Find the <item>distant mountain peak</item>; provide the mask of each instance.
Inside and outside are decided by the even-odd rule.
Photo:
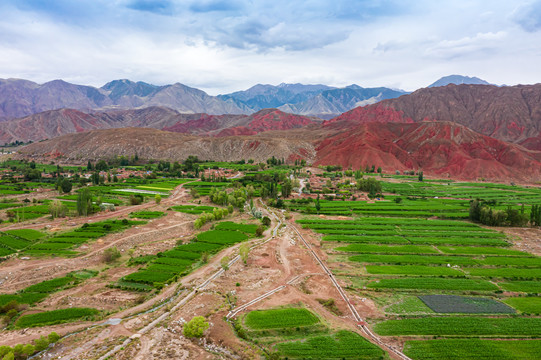
[[[476,77],[472,77],[460,75],[451,75],[447,76],[444,76],[427,87],[434,87],[445,86],[451,84],[459,85],[463,84],[484,85],[493,85],[486,81]]]

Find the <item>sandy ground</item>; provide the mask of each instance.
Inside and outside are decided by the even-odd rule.
[[[169,312],[169,308],[187,294],[193,286],[200,283],[220,269],[220,259],[225,255],[233,257],[238,250],[238,245],[225,250],[211,259],[209,263],[183,278],[179,284],[169,286],[153,298],[136,305],[138,294],[103,287],[105,283],[125,275],[133,268],[114,267],[104,272],[103,279],[99,276],[87,281],[82,285],[53,295],[40,304],[41,308],[51,308],[65,304],[76,306],[83,304],[105,309],[118,310],[111,318],[126,318],[147,309],[174,295],[179,287],[188,287],[172,303],[152,313],[142,314],[126,319],[117,325],[101,326],[83,331],[64,340],[42,358],[83,359],[98,358],[129,337],[136,336],[132,342],[114,355],[114,359],[213,359],[217,358],[234,359],[249,359],[258,358],[260,351],[257,347],[236,337],[231,326],[224,318],[230,309],[238,307],[277,287],[285,285],[284,289],[251,306],[240,314],[253,310],[281,306],[302,304],[318,314],[329,327],[357,331],[355,322],[336,289],[298,238],[291,228],[281,228],[276,237],[251,251],[247,263],[238,262],[174,312]],[[176,214],[170,215],[143,227],[104,240],[103,244],[93,244],[84,260],[85,268],[97,259],[100,249],[114,242],[121,248],[136,247],[137,254],[155,253],[175,244],[176,240],[190,238],[193,230],[188,226],[178,226],[178,232],[174,234],[169,231],[169,236],[142,239],[136,233],[152,232],[152,236],[159,235],[160,228],[167,228],[175,221],[183,222],[189,220]],[[198,315],[207,316],[211,325],[203,341],[193,341],[182,337],[182,323]],[[34,329],[30,329],[25,333],[13,331],[1,342],[13,344],[23,339],[31,339],[54,329],[62,334],[88,327],[87,323]],[[71,265],[76,259],[64,259],[59,263],[47,263],[47,259],[25,262],[26,267],[30,265],[30,272],[61,266],[64,271],[82,266],[82,264]],[[353,296],[352,301],[363,317],[375,316],[375,304]],[[317,299],[336,299],[336,305],[343,315],[337,316],[320,304]],[[318,249],[319,241],[307,230],[301,230],[322,258],[326,258],[324,252]],[[164,313],[166,317],[145,334],[140,335],[141,329]],[[21,287],[26,280],[14,277],[6,282],[13,290]],[[14,272],[18,269],[16,264],[5,264]],[[226,300],[226,293],[233,302],[233,306]],[[270,229],[265,236],[271,236]],[[263,241],[256,239],[253,243]]]

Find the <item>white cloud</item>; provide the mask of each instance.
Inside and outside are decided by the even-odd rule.
[[[275,1],[210,1],[204,2],[168,1],[157,7],[155,2],[124,0],[82,0],[74,4],[71,0],[54,1],[55,7],[36,7],[31,0],[10,0],[0,6],[3,16],[0,22],[0,77],[19,77],[41,82],[59,78],[78,83],[100,86],[113,79],[126,78],[160,84],[179,82],[216,94],[247,88],[257,83],[277,84],[283,82],[324,83],[339,86],[357,83],[362,86],[392,86],[410,90],[430,84],[439,77],[455,73],[480,77],[495,83],[531,83],[541,81],[540,52],[541,31],[525,31],[524,23],[517,27],[517,4],[499,0],[488,3],[480,0],[444,2],[422,1],[334,1],[312,0],[307,2]]]

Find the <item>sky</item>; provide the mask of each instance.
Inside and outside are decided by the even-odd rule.
[[[427,86],[441,77],[452,74],[476,76],[495,84],[533,84],[541,81],[541,1],[461,0],[296,0],[1,0],[0,8],[0,78],[22,78],[41,83],[56,79],[100,87],[113,79],[127,79],[161,85],[179,82],[214,95],[246,89],[258,83],[277,85],[283,83],[323,84],[340,87],[352,84],[368,87],[386,86],[410,91]]]

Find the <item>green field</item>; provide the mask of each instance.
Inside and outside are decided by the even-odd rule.
[[[375,332],[383,336],[406,335],[429,335],[448,336],[452,335],[489,336],[537,336],[541,335],[541,318],[522,318],[518,317],[502,318],[470,317],[428,317],[424,318],[409,318],[398,320],[389,320],[378,323],[374,327]]]
[[[197,237],[198,240],[202,242],[227,245],[228,244],[234,244],[245,240],[249,238],[247,235],[238,231],[218,230],[211,230],[199,234]]]
[[[513,297],[505,299],[505,303],[520,311],[524,313],[537,314],[541,314],[541,297]]]
[[[382,279],[368,283],[366,288],[379,289],[388,289],[429,290],[440,290],[463,291],[493,291],[498,290],[497,286],[485,280],[465,279],[428,278],[421,277],[423,278],[407,277],[409,278],[393,279]]]
[[[25,239],[29,241],[34,241],[42,238],[46,236],[46,234],[36,230],[30,229],[18,229],[16,230],[8,230],[4,232],[8,234],[9,234]]]
[[[308,326],[313,325],[319,322],[319,318],[305,308],[286,308],[284,309],[272,309],[268,310],[252,311],[245,316],[244,323],[248,328],[256,330],[265,329],[290,328],[291,327]]]
[[[21,316],[15,323],[15,327],[20,328],[33,327],[51,325],[75,321],[78,320],[89,320],[94,318],[99,312],[98,310],[90,308],[69,308],[67,309],[61,309]]]
[[[438,252],[435,248],[428,246],[406,245],[400,245],[392,246],[382,245],[360,244],[351,244],[344,247],[338,247],[334,249],[337,251],[349,252],[362,253],[379,253],[386,254],[384,253],[395,254],[437,254]]]
[[[213,211],[216,207],[209,206],[205,206],[201,205],[202,206],[192,205],[179,205],[175,206],[172,206],[171,209],[172,209],[179,212],[191,214],[201,214],[204,212],[212,213]]]
[[[130,265],[146,265],[146,267],[126,276],[125,276],[111,286],[127,290],[140,291],[149,291],[155,288],[161,288],[164,284],[174,282],[180,277],[188,273],[194,268],[200,265],[203,254],[211,255],[219,251],[225,247],[230,246],[250,238],[240,229],[248,230],[252,229],[250,225],[240,224],[225,222],[227,224],[223,227],[229,230],[211,230],[197,234],[197,241],[179,245],[172,249],[164,252],[159,253],[155,256],[146,256],[130,259]]]
[[[140,211],[136,212],[130,213],[130,218],[149,219],[153,219],[161,217],[166,213],[159,211]]]
[[[541,351],[541,340],[512,340],[504,341],[469,339],[439,339],[437,340],[407,341],[404,347],[404,353],[413,359],[424,360],[449,359],[454,359],[475,360],[479,359],[488,360],[529,360],[538,358]]]
[[[512,291],[530,293],[535,293],[533,294],[541,293],[541,281],[514,281],[510,282],[503,282],[498,284],[505,290]]]
[[[390,305],[385,308],[385,312],[388,314],[406,314],[410,315],[417,314],[428,314],[433,312],[425,303],[416,296],[406,296],[396,303]]]
[[[236,230],[253,235],[255,235],[257,229],[259,225],[257,224],[241,224],[228,221],[224,221],[217,224],[215,227],[216,230],[221,230],[232,231]]]
[[[432,266],[410,265],[367,265],[366,269],[369,274],[399,275],[426,276],[442,276],[459,277],[463,277],[464,275],[461,271],[451,268],[440,266]]]
[[[384,358],[384,352],[378,347],[357,334],[349,331],[340,331],[332,335],[316,336],[300,341],[278,343],[275,347],[276,351],[286,358],[293,359],[361,359],[372,360]]]
[[[470,257],[456,256],[426,255],[383,255],[367,254],[365,255],[357,255],[349,257],[349,261],[362,263],[385,264],[424,264],[445,265],[449,264],[451,265],[479,265],[482,261]]]
[[[437,313],[457,313],[480,314],[510,314],[515,313],[515,310],[508,306],[500,302],[490,298],[478,297],[470,297],[451,295],[424,295],[419,297],[431,310]]]

